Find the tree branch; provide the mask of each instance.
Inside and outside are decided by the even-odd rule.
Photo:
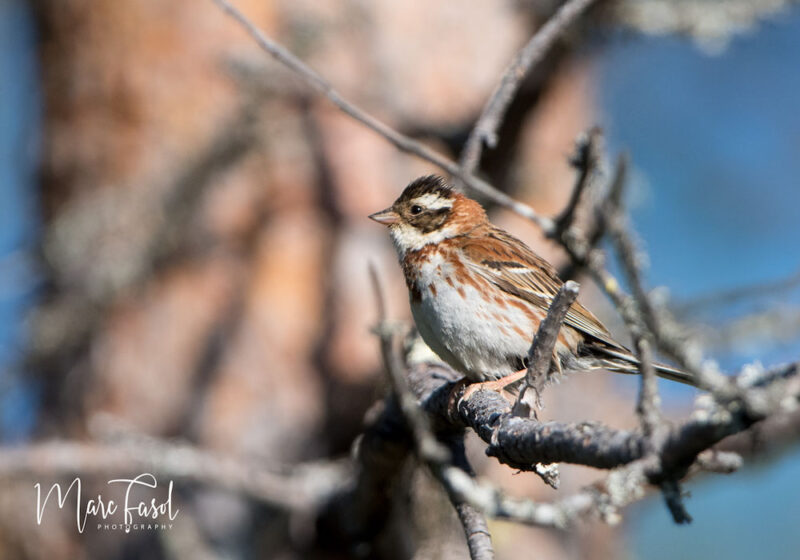
[[[498,190],[485,181],[462,169],[458,164],[411,138],[398,132],[341,96],[328,81],[279,44],[270,39],[250,20],[227,0],[213,0],[224,12],[237,21],[262,49],[291,70],[343,112],[387,140],[400,150],[414,155],[435,165],[451,174],[472,190],[532,221],[548,232],[554,227],[551,218],[539,215],[533,208],[512,198]]]
[[[516,469],[530,470],[535,463],[567,462],[609,470],[646,456],[647,448],[644,433],[637,431],[616,430],[593,422],[573,423],[550,422],[542,423],[534,419],[514,417],[507,402],[499,393],[487,391],[474,392],[468,399],[454,400],[450,392],[457,388],[454,381],[461,376],[442,365],[418,365],[409,370],[410,388],[420,400],[422,407],[431,417],[434,427],[471,427],[488,445],[487,454]],[[765,404],[761,411],[748,410],[735,403],[719,404],[710,399],[688,419],[671,428],[664,438],[664,470],[687,469],[699,454],[729,435],[743,431],[770,414],[763,412],[771,407],[775,413],[795,405],[800,391],[800,377],[798,363],[773,368],[768,374],[770,381],[764,385],[750,387]]]
[[[226,0],[214,1],[241,25],[263,49],[293,71],[345,113],[394,144],[399,150],[419,156],[450,173],[466,186],[537,224],[545,234],[556,239],[563,245],[575,265],[585,266],[613,301],[633,333],[642,362],[643,384],[639,401],[643,432],[626,432],[595,424],[540,423],[533,419],[515,417],[499,394],[475,391],[468,399],[458,399],[452,373],[441,367],[412,367],[411,388],[430,417],[422,417],[416,405],[410,406],[400,357],[393,358],[393,344],[384,344],[387,371],[400,405],[394,410],[410,428],[413,446],[444,486],[454,503],[466,502],[492,516],[559,528],[584,515],[597,515],[609,519],[616,515],[616,508],[642,496],[647,483],[660,486],[676,520],[689,519],[680,503],[680,490],[676,483],[694,466],[732,467],[733,462],[716,463],[708,457],[708,450],[726,436],[740,432],[772,414],[795,407],[800,389],[796,366],[791,366],[758,386],[744,387],[746,379],[727,380],[681,348],[669,348],[674,339],[664,334],[638,278],[638,270],[625,262],[631,247],[623,247],[621,257],[634,290],[633,298],[622,291],[616,279],[603,267],[603,258],[590,240],[572,234],[571,223],[586,182],[580,178],[567,207],[559,218],[561,225],[514,200],[471,174],[479,159],[482,141],[492,141],[498,123],[522,76],[509,75],[505,85],[500,83],[494,104],[487,110],[489,125],[478,126],[474,132],[478,151],[466,153],[464,168],[423,145],[401,134],[344,99],[326,80],[264,34]],[[516,468],[531,470],[536,463],[571,462],[613,470],[604,481],[592,488],[550,505],[509,498],[493,488],[477,483],[467,472],[448,463],[450,454],[431,434],[457,431],[470,426],[489,444],[487,453]],[[646,336],[652,335],[659,348],[678,355],[680,364],[699,372],[705,386],[714,390],[710,402],[676,427],[663,426],[657,416],[657,400]],[[552,38],[542,30],[538,34],[543,50],[592,0],[570,0],[547,25]],[[619,197],[611,195],[600,207],[605,226],[616,235],[618,245],[624,246],[627,232],[620,224]],[[517,72],[529,67],[541,54],[530,44],[529,58],[520,58]],[[378,330],[384,340],[392,340],[389,331]],[[587,157],[586,176],[595,163]],[[654,437],[658,427],[664,429],[664,437]],[[376,433],[373,444],[380,444],[381,433]],[[385,420],[391,418],[391,406],[387,406]],[[356,488],[371,488],[358,481]],[[620,188],[625,174],[618,173]]]
[[[565,232],[571,228],[575,219],[578,207],[583,194],[589,185],[592,177],[596,174],[600,149],[599,147],[602,137],[599,127],[594,127],[585,133],[581,134],[576,142],[575,151],[569,162],[578,172],[570,198],[566,206],[555,219],[555,228],[550,237],[558,238]]]
[[[418,456],[425,462],[444,488],[455,508],[464,530],[472,560],[492,560],[494,555],[485,518],[466,500],[455,491],[453,480],[455,469],[460,469],[471,476],[474,476],[466,458],[463,441],[464,434],[462,429],[446,432],[450,444],[446,447],[436,439],[431,429],[428,418],[421,409],[416,398],[411,392],[405,377],[405,367],[395,347],[396,330],[387,324],[386,309],[383,290],[374,266],[370,266],[370,275],[376,295],[379,323],[376,329],[380,342],[385,371],[405,422],[409,426]]]
[[[454,504],[464,531],[470,553],[471,560],[493,560],[494,553],[486,519],[482,512],[469,503],[465,502],[459,502]],[[470,476],[474,478],[475,474],[467,459],[464,444],[464,436],[463,431],[455,434],[451,437],[449,446],[454,466],[459,468]]]
[[[652,361],[652,354],[648,340],[638,336],[634,342],[637,357],[640,362],[639,368],[641,377],[640,384],[640,390],[636,408],[640,421],[643,433],[650,438],[654,437],[661,420],[657,378]]]
[[[525,384],[518,395],[513,408],[513,414],[528,417],[532,411],[541,406],[541,393],[544,387],[550,380],[551,365],[555,355],[555,347],[561,327],[572,304],[578,296],[579,286],[575,281],[568,281],[559,290],[552,302],[545,318],[541,321],[528,353],[528,365],[525,380]]]
[[[493,149],[497,142],[497,130],[503,119],[510,103],[516,94],[522,80],[536,64],[540,62],[558,38],[595,0],[567,0],[549,20],[543,25],[517,54],[505,71],[498,85],[484,107],[480,116],[469,136],[461,155],[460,162],[462,169],[468,173],[473,173],[479,165],[483,144]]]

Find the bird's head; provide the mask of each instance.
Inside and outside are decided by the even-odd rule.
[[[401,256],[410,251],[418,250],[427,245],[464,234],[487,221],[486,215],[480,204],[458,193],[440,177],[431,175],[419,178],[410,183],[396,201],[388,208],[370,215],[370,218],[389,227],[392,239],[398,252]]]

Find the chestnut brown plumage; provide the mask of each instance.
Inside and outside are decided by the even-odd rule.
[[[419,332],[426,344],[445,361],[472,381],[485,381],[503,378],[523,369],[532,338],[562,283],[553,267],[518,239],[490,223],[481,205],[455,191],[441,177],[425,176],[410,183],[391,207],[370,216],[373,220],[388,226],[408,287],[412,314]],[[626,347],[616,341],[600,321],[580,303],[575,302],[569,310],[558,336],[552,363],[553,371],[602,369],[629,374],[638,373],[638,361]],[[694,384],[691,374],[660,364],[655,364],[657,375],[687,384]]]

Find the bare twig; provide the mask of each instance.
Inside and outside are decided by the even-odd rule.
[[[625,319],[630,323],[635,321],[636,317],[629,312],[633,301],[620,291],[618,282],[604,267],[604,257],[595,247],[610,229],[609,216],[619,216],[622,200],[622,196],[627,176],[627,159],[622,155],[618,160],[612,180],[606,196],[596,204],[594,226],[593,230],[587,235],[580,235],[571,228],[563,230],[560,236],[554,239],[567,251],[573,269],[588,269],[594,279],[607,294]],[[576,147],[576,153],[571,160],[578,174],[578,184],[580,184],[580,178],[596,172],[599,158],[581,158],[578,152],[582,146],[579,140]]]
[[[642,429],[646,437],[652,438],[661,422],[660,403],[656,373],[653,366],[652,355],[648,341],[638,336],[634,342],[637,356],[640,362],[639,367],[641,376],[639,397],[636,410],[640,418]]]
[[[438,390],[422,399],[425,410],[431,413],[430,422],[408,398],[402,362],[393,349],[391,331],[380,329],[388,375],[399,401],[399,412],[410,427],[415,448],[442,483],[455,503],[464,501],[494,516],[558,528],[588,512],[606,517],[620,505],[640,497],[647,482],[661,486],[677,520],[684,517],[675,498],[681,493],[675,482],[696,464],[698,457],[724,437],[743,430],[783,407],[796,405],[800,384],[794,374],[774,378],[759,387],[749,387],[751,405],[742,408],[735,399],[713,399],[714,413],[698,410],[692,418],[668,430],[655,448],[650,436],[592,425],[545,424],[511,415],[502,396],[480,391],[467,401],[447,399],[453,388],[427,370],[426,381],[429,385],[439,383]],[[506,497],[493,488],[477,483],[467,472],[448,463],[448,454],[434,438],[432,429],[473,427],[490,445],[488,452],[510,465],[531,470],[536,463],[571,462],[613,469],[600,490],[590,489],[555,504],[541,504]],[[474,190],[537,224],[548,235],[553,235],[556,223],[505,195],[471,174],[469,167],[462,168],[427,147],[399,133],[342,98],[327,81],[279,45],[270,40],[226,0],[214,1],[239,22],[265,51],[295,72],[345,113],[391,142],[399,149],[437,165]],[[640,282],[633,283],[634,298],[624,293],[615,278],[603,267],[602,255],[593,248],[594,244],[573,240],[563,231],[560,239],[574,263],[588,267],[596,281],[605,289],[635,333],[651,331],[660,348],[669,347],[671,338],[663,333]],[[645,432],[660,427],[652,412],[655,402],[653,387],[644,385],[641,398]],[[497,125],[491,125],[475,133],[478,138],[478,154],[471,166],[477,165],[482,141],[492,137]],[[582,191],[580,184],[565,212],[567,231]],[[579,12],[569,15],[570,21],[592,2],[588,0],[573,0],[566,5]],[[507,99],[490,110],[499,124]],[[682,354],[681,359],[696,369],[704,366],[696,358]],[[640,344],[636,347],[647,363],[649,348]],[[551,20],[554,35],[566,25]],[[499,97],[512,98],[516,83]]]
[[[551,364],[554,358],[555,347],[561,327],[572,304],[578,296],[579,286],[575,281],[568,281],[560,289],[553,300],[546,316],[539,326],[528,353],[528,364],[525,384],[519,393],[513,408],[513,413],[522,416],[529,416],[532,411],[541,406],[541,392],[550,378]]]
[[[658,445],[656,432],[661,421],[658,385],[650,345],[641,329],[641,321],[629,321],[628,326],[633,339],[634,352],[639,360],[639,368],[641,376],[639,396],[636,409],[639,416],[642,429],[654,450]],[[618,197],[610,203],[604,203],[600,218],[603,225],[611,229],[617,242],[617,248],[630,283],[636,283],[639,289],[635,294],[635,298],[643,297],[647,300],[643,305],[649,305],[649,300],[641,286],[641,273],[640,266],[632,239],[621,214],[621,201]],[[625,181],[625,160],[619,158],[617,171],[614,182]],[[614,185],[611,192],[622,189],[622,185]]]
[[[470,553],[471,560],[493,560],[494,553],[486,519],[482,512],[469,503],[465,502],[456,502],[455,508],[464,531]],[[450,442],[449,447],[454,465],[474,478],[475,474],[467,459],[464,443],[464,431],[457,431],[449,438]]]
[[[599,147],[602,136],[600,129],[595,127],[580,136],[576,142],[575,151],[570,160],[571,165],[578,171],[577,178],[567,205],[555,219],[555,229],[550,236],[554,238],[558,238],[571,227],[574,221],[579,204],[583,194],[589,185],[598,165]]]
[[[462,500],[467,502],[490,517],[535,526],[563,529],[580,515],[591,511],[592,502],[583,495],[556,503],[540,503],[530,500],[510,497],[493,486],[479,483],[458,468],[450,467],[445,475],[452,492]]]
[[[649,452],[648,458],[653,461],[654,468],[663,471],[660,454],[663,448],[668,427],[663,423],[660,411],[660,399],[658,393],[658,383],[652,359],[652,354],[648,340],[637,333],[634,337],[634,347],[639,361],[640,379],[640,390],[636,409]],[[691,523],[691,518],[683,504],[681,488],[677,476],[673,478],[666,478],[659,486],[666,504],[676,524]]]
[[[588,231],[582,234],[577,234],[572,227],[565,227],[561,229],[560,235],[551,236],[579,258],[570,258],[568,263],[560,270],[560,277],[565,279],[576,278],[584,269],[586,265],[586,256],[592,254],[606,234],[607,230],[604,209],[609,208],[616,208],[622,204],[622,195],[626,184],[628,161],[624,154],[618,157],[610,183],[609,187],[603,198],[603,203],[595,205],[593,218]],[[598,173],[599,157],[591,158],[580,158],[581,145],[579,140],[576,147],[576,151],[571,160],[577,171],[578,175],[576,190],[582,184],[581,177],[590,177]],[[566,209],[561,215],[565,215]]]
[[[672,478],[660,484],[660,488],[666,504],[676,524],[686,524],[692,522],[692,517],[687,511],[684,505],[682,491],[678,482]]]
[[[450,436],[451,443],[448,449],[437,440],[433,433],[428,418],[420,407],[416,398],[411,391],[405,378],[405,367],[395,347],[395,331],[387,324],[386,309],[383,290],[374,265],[369,265],[370,276],[376,296],[379,319],[379,324],[376,330],[379,335],[384,366],[392,388],[393,393],[398,402],[404,419],[411,429],[416,451],[445,489],[455,508],[464,530],[472,560],[491,560],[494,556],[487,524],[482,514],[473,507],[469,500],[454,491],[453,478],[455,470],[473,475],[463,450],[463,430]]]
[[[509,104],[514,97],[523,78],[544,56],[559,37],[595,0],[568,0],[559,9],[535,34],[525,46],[515,57],[504,73],[501,80],[485,106],[465,145],[460,159],[461,167],[468,173],[473,173],[479,165],[483,144],[493,149],[497,142],[497,129],[502,121]]]
[[[494,553],[491,543],[491,537],[485,517],[482,512],[476,509],[471,505],[465,502],[460,502],[455,507],[460,521],[465,532],[471,559],[474,560],[492,560],[494,557]]]
[[[597,227],[593,241],[578,235],[571,229],[564,231],[557,240],[567,252],[574,267],[587,269],[591,276],[612,301],[634,337],[650,335],[660,350],[675,360],[684,369],[694,374],[698,386],[711,391],[719,398],[730,400],[737,397],[738,393],[725,377],[709,364],[702,362],[698,355],[687,351],[685,342],[670,321],[665,327],[666,318],[655,308],[643,286],[636,247],[622,211],[621,197],[626,175],[626,159],[620,156],[609,194],[597,207]],[[604,255],[593,247],[606,231],[610,233],[622,263],[624,272],[633,291],[633,296],[626,294],[615,277],[604,266]],[[587,167],[594,164],[589,160],[584,160]],[[583,174],[585,170],[578,166],[579,175]]]
[[[648,482],[660,486],[677,521],[688,520],[688,515],[679,506],[679,490],[674,483],[685,475],[694,464],[698,469],[708,464],[716,471],[729,472],[739,464],[727,458],[723,468],[705,452],[729,435],[741,432],[772,414],[778,414],[787,407],[796,407],[800,389],[797,364],[790,364],[765,374],[763,383],[748,386],[759,398],[768,400],[760,414],[733,402],[722,404],[711,401],[695,411],[690,418],[664,431],[655,450],[649,438],[642,433],[611,429],[598,424],[541,423],[533,419],[513,416],[505,399],[497,393],[486,391],[476,392],[470,399],[455,401],[448,396],[458,375],[440,366],[419,366],[411,371],[411,386],[436,424],[472,427],[490,446],[486,452],[514,468],[531,471],[536,463],[567,462],[614,470],[602,485],[605,489],[598,494],[597,487],[553,504],[533,504],[506,497],[487,487],[456,480],[455,484],[468,485],[460,490],[471,502],[489,515],[531,524],[561,526],[581,516],[611,513],[618,507],[641,497]]]
[[[639,360],[639,368],[641,376],[639,396],[636,409],[646,441],[649,457],[658,469],[662,468],[660,454],[663,447],[667,428],[662,422],[658,385],[649,342],[637,322],[628,325],[633,337],[635,353]],[[647,307],[652,312],[648,295],[641,286],[641,272],[631,235],[618,211],[619,205],[610,206],[604,217],[605,222],[610,224],[624,268],[630,282],[636,286],[634,295],[639,311]],[[691,518],[683,505],[681,489],[677,478],[666,478],[660,485],[665,501],[676,523],[680,524],[690,522]]]
[[[405,367],[400,356],[395,347],[395,339],[396,329],[388,324],[386,316],[386,305],[384,301],[383,290],[374,266],[370,265],[369,269],[371,281],[378,301],[379,321],[375,331],[379,337],[384,366],[392,391],[398,402],[404,417],[408,423],[415,442],[415,447],[424,461],[440,464],[450,461],[450,455],[447,449],[437,441],[430,428],[428,419],[421,410],[417,401],[409,389],[404,375]]]
[[[267,37],[258,27],[227,0],[213,0],[221,9],[239,23],[261,48],[295,73],[343,112],[387,140],[400,150],[412,154],[433,164],[448,172],[474,191],[534,222],[545,231],[550,231],[553,226],[552,219],[539,215],[532,207],[515,200],[469,172],[465,172],[458,164],[413,139],[398,132],[341,96],[328,81],[279,44]]]
[[[686,341],[668,318],[654,306],[643,284],[636,245],[620,206],[607,206],[604,210],[605,220],[633,293],[633,298],[623,295],[617,282],[613,283],[623,305],[619,308],[627,306],[627,322],[631,325],[637,323],[647,329],[660,349],[670,357],[678,362],[681,367],[692,373],[696,377],[698,386],[711,392],[721,399],[737,398],[738,393],[735,388],[723,374],[703,364],[699,357],[688,352]],[[610,285],[607,281],[604,286]]]

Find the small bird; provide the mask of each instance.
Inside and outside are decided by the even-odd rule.
[[[455,191],[440,177],[431,175],[419,178],[409,184],[392,206],[368,217],[388,227],[405,277],[413,317],[422,340],[443,360],[471,381],[499,389],[521,378],[527,365],[527,354],[534,335],[562,284],[553,266],[536,254],[520,240],[490,223],[480,204]],[[638,360],[628,349],[616,341],[600,321],[580,303],[574,302],[570,308],[558,335],[550,372],[600,369],[629,374],[638,374]],[[660,364],[654,364],[657,375],[687,384],[694,384],[691,374]]]

